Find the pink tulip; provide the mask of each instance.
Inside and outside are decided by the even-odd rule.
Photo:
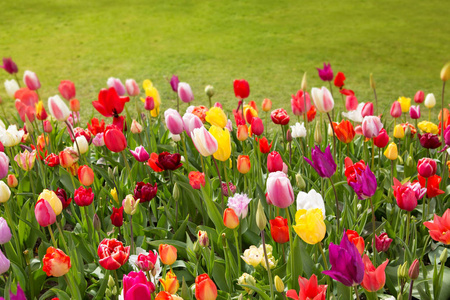
[[[9,158],[4,152],[0,152],[0,179],[4,178],[8,173],[9,163]]]
[[[48,203],[45,199],[41,199],[36,203],[35,210],[35,215],[36,219],[40,226],[45,227],[46,227],[55,223],[56,219],[56,215],[52,207],[49,202]]]
[[[292,186],[286,174],[280,171],[276,172],[270,173],[267,181],[267,190],[268,196],[272,203],[274,205],[280,208],[286,208],[290,206],[294,201],[294,195],[293,191]]]
[[[219,102],[217,102],[212,106],[220,108],[223,110],[223,107],[221,103]]]
[[[194,144],[194,145],[201,155],[205,157],[209,156],[215,153],[218,149],[218,143],[216,139],[208,131],[205,127],[201,127],[201,128],[194,129],[191,133],[191,137]]]
[[[361,135],[363,134],[362,127],[361,125],[357,125],[355,128],[355,132],[357,135]]]
[[[46,133],[51,133],[53,128],[52,129],[52,125],[50,121],[48,120],[44,120],[43,123],[43,128]]]
[[[139,87],[135,80],[133,79],[127,79],[125,83],[126,89],[129,96],[135,96],[139,95],[140,91]]]
[[[269,153],[267,160],[267,166],[268,170],[270,173],[279,171],[283,171],[283,161],[281,155],[276,151],[271,151],[273,152]]]
[[[390,113],[393,118],[397,118],[401,117],[402,113],[400,102],[396,101],[395,100],[392,104],[390,111]]]
[[[194,100],[194,96],[191,88],[189,84],[184,82],[180,82],[178,85],[178,95],[181,100],[186,103],[188,103]]]
[[[362,131],[364,136],[368,138],[373,138],[378,136],[383,126],[379,117],[373,116],[367,116],[363,118],[362,127]]]
[[[252,133],[258,136],[259,136],[264,132],[264,128],[263,121],[258,117],[253,117],[251,125],[251,129]]]
[[[410,112],[410,117],[413,119],[419,119],[421,116],[420,109],[420,105],[416,105],[418,106],[411,106],[410,109],[409,114]]]
[[[57,95],[53,96],[48,99],[48,104],[49,110],[52,116],[56,119],[61,122],[65,121],[69,118],[70,114],[70,111],[68,107],[61,98]]]
[[[69,80],[63,80],[60,82],[60,86],[59,84],[58,89],[63,98],[69,101],[70,100],[76,97],[76,91],[75,86],[73,82]]]
[[[283,168],[282,172],[286,174],[287,176],[288,172],[288,168],[287,164],[283,162]]]
[[[107,85],[109,88],[113,87],[119,96],[121,96],[125,95],[126,90],[120,79],[112,77],[109,77],[107,81]]]
[[[350,111],[356,110],[358,105],[358,101],[356,97],[357,96],[352,95],[348,95],[347,97],[346,95],[346,100],[345,105],[347,110]]]
[[[302,114],[308,112],[311,107],[311,103],[310,96],[306,91],[306,97],[305,96],[304,98],[303,90],[299,90],[296,95],[292,95],[291,100],[291,107],[294,115],[298,116]],[[306,98],[306,112],[305,109],[305,98]]]
[[[133,151],[134,150],[130,150],[131,153],[137,161],[142,162],[147,162],[150,157],[149,153],[147,152],[143,146],[139,146]]]
[[[146,97],[144,106],[145,110],[148,110],[149,111],[154,109],[155,105],[153,97]]]
[[[362,109],[361,114],[363,118],[367,116],[372,116],[374,111],[374,107],[372,102],[369,102],[365,103]]]
[[[414,97],[414,101],[415,103],[419,103],[419,104],[423,102],[425,100],[425,96],[423,91],[419,90],[415,95]]]
[[[97,134],[96,134],[94,138],[92,139],[92,143],[95,145],[93,146],[100,147],[105,145],[104,137],[104,133],[102,132]]]
[[[164,113],[165,121],[165,122],[168,129],[173,135],[181,134],[183,132],[184,128],[183,120],[180,115],[176,110],[168,108]]]
[[[322,113],[327,113],[331,111],[334,107],[334,101],[332,96],[330,92],[326,87],[321,87],[323,88],[313,88],[311,92],[312,97],[317,110],[318,111]]]
[[[185,113],[182,119],[183,119],[184,127],[188,136],[191,137],[191,133],[194,129],[199,128],[200,128],[204,125],[203,124],[200,118],[197,116],[191,113]]]
[[[35,73],[28,70],[24,72],[23,80],[26,86],[31,90],[36,90],[40,88],[41,86],[40,82],[36,74]]]

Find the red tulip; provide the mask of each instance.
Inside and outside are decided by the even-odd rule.
[[[418,176],[419,182],[422,187],[427,189],[426,194],[428,198],[432,198],[445,193],[444,191],[439,189],[440,181],[441,183],[441,178],[440,176],[435,174],[435,175],[428,177],[428,180],[427,180],[419,174]],[[426,187],[425,185],[426,182]]]
[[[418,135],[421,146],[428,149],[435,149],[441,146],[442,143],[441,142],[438,135],[430,133],[425,133],[422,135]]]
[[[425,96],[423,91],[419,90],[415,95],[414,97],[414,101],[417,103],[421,103],[425,100]]]
[[[113,207],[112,209],[113,211],[111,216],[110,217],[112,225],[113,225],[116,227],[121,227],[123,224],[123,206],[119,207],[121,208],[117,208]]]
[[[82,165],[78,170],[78,178],[81,183],[86,186],[89,186],[93,184],[94,180],[95,179],[93,170],[88,166],[86,165]]]
[[[365,267],[364,274],[364,278],[361,284],[364,289],[370,292],[375,292],[379,290],[384,287],[386,279],[385,269],[389,261],[388,259],[379,266],[375,268],[367,255],[364,255],[363,259],[364,267]]]
[[[305,97],[304,98],[303,90],[299,90],[296,95],[292,95],[291,100],[291,108],[293,112],[293,114],[297,116],[301,115],[306,112],[311,108],[311,101],[310,96],[307,92],[305,93],[306,97]],[[306,109],[305,106],[305,99],[306,98]]]
[[[205,174],[201,172],[195,171],[191,171],[189,174],[189,182],[193,189],[199,189],[203,186],[205,186]]]
[[[161,152],[158,157],[158,161],[156,162],[157,166],[165,170],[175,170],[182,166],[181,162],[180,164],[181,159],[181,155],[178,153],[171,154],[168,152]]]
[[[90,123],[87,124],[89,131],[93,134],[91,135],[96,135],[99,133],[103,133],[105,130],[105,123],[103,119],[102,118],[101,122],[96,118],[92,118],[90,122]]]
[[[67,194],[65,190],[60,188],[58,188],[54,191],[57,196],[61,202],[62,204],[63,209],[67,208],[71,202],[72,200],[72,198],[68,198]]]
[[[122,242],[121,242],[116,239],[107,239],[105,238],[99,245],[97,253],[99,257],[99,262],[102,267],[108,270],[115,270],[119,268],[126,263],[129,257],[130,250],[130,246],[124,247]]]
[[[400,102],[396,101],[395,100],[392,104],[390,111],[390,113],[393,118],[397,118],[401,117],[402,113]]]
[[[155,163],[158,161],[158,157],[159,157],[157,153],[151,153],[149,160],[148,159],[147,164],[151,167],[153,171],[157,172],[161,172],[165,170],[161,168]]]
[[[437,168],[437,164],[433,159],[429,158],[423,158],[418,160],[417,169],[420,176],[427,178],[433,176],[435,173],[436,175]]]
[[[415,259],[411,265],[408,271],[408,276],[411,278],[409,279],[416,280],[419,276],[420,268],[420,264],[418,259]]]
[[[108,149],[113,152],[120,152],[126,149],[127,145],[127,141],[123,133],[114,126],[113,125],[109,125],[106,130],[104,137],[105,144]]]
[[[281,156],[277,151],[273,151],[268,155],[267,162],[267,167],[269,172],[273,172],[282,171],[283,169],[283,161]]]
[[[294,290],[289,290],[285,293],[287,297],[295,300],[325,300],[326,296],[327,285],[318,285],[318,281],[316,276],[314,273],[309,280],[300,276],[299,276],[298,280],[300,288],[299,294]]]
[[[284,218],[280,216],[279,216],[274,219],[269,221],[270,222],[271,230],[271,235],[273,239],[276,243],[282,244],[285,243],[289,241],[289,230],[288,226],[287,219]]]
[[[129,97],[119,97],[117,91],[112,86],[108,89],[102,89],[98,96],[98,100],[92,102],[95,109],[101,114],[106,117],[118,117],[123,110],[126,103],[130,101]]]
[[[34,121],[36,113],[36,105],[38,104],[39,100],[38,96],[36,92],[27,88],[21,88],[15,92],[14,97],[16,98],[15,105],[16,108],[22,121],[25,122],[25,116],[27,116],[31,123]]]
[[[382,129],[378,135],[378,136],[373,139],[375,145],[379,148],[383,148],[387,145],[389,141],[389,137],[385,129]]]
[[[256,135],[259,136],[264,132],[264,126],[262,120],[258,117],[254,117],[252,118],[251,127],[251,132]]]
[[[346,78],[344,74],[342,72],[338,72],[336,75],[335,79],[334,80],[334,85],[339,88],[342,88],[344,86],[344,82]]]
[[[195,280],[195,296],[197,300],[215,300],[217,297],[217,288],[213,281],[209,278],[208,274],[200,274]]]
[[[390,238],[388,236],[386,232],[384,232],[379,236],[375,235],[375,238],[376,248],[378,252],[387,252],[393,240]]]
[[[156,181],[154,185],[150,184],[152,183],[137,182],[134,191],[134,196],[135,200],[140,199],[140,203],[148,202],[150,201],[156,196],[157,192],[157,185]]]
[[[80,103],[78,99],[71,99],[69,103],[70,110],[73,112],[79,112],[80,110]]]
[[[348,238],[350,242],[352,242],[356,247],[361,256],[362,255],[364,251],[365,245],[364,239],[355,231],[351,230],[348,229],[346,232]]]
[[[250,92],[249,85],[247,81],[243,79],[239,80],[240,79],[235,79],[233,85],[234,83],[234,92],[236,97],[240,99],[243,99],[248,98]]]
[[[351,142],[355,136],[356,133],[350,121],[346,120],[344,120],[339,123],[335,128],[335,133],[337,138],[342,142],[347,144]]]
[[[94,193],[92,192],[92,188],[85,189],[83,186],[80,186],[79,188],[75,190],[74,195],[74,199],[75,203],[79,206],[89,206],[93,201],[94,197]]]
[[[285,125],[289,123],[290,118],[287,113],[282,107],[271,112],[271,118],[274,123],[274,124]]]
[[[44,132],[49,133],[51,133],[53,129],[52,126],[51,122],[48,120],[44,120],[43,122],[43,126]]]
[[[268,141],[266,137],[263,137],[263,138],[256,140],[259,141],[259,146],[261,153],[269,153],[272,146],[272,141],[269,146]]]
[[[45,164],[49,166],[50,167],[54,167],[59,165],[60,163],[60,161],[59,156],[52,153],[45,158]]]
[[[307,114],[307,118],[308,122],[312,122],[314,119],[316,115],[316,110],[315,106],[311,106],[310,110],[308,110]]]
[[[74,83],[69,80],[62,80],[59,85],[58,89],[63,98],[69,101],[70,100],[74,98],[76,94],[76,91]]]

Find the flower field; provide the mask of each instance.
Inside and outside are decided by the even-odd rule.
[[[162,110],[164,101],[151,80],[109,78],[91,105],[99,115],[82,123],[83,107],[77,97],[76,83],[64,79],[54,90],[54,96],[43,98],[38,75],[30,71],[21,72],[12,58],[3,58],[2,68],[10,78],[4,84],[6,92],[15,105],[14,114],[0,110],[0,292],[4,299],[195,299],[200,300],[231,299],[450,299],[450,273],[447,248],[450,243],[450,210],[448,181],[450,165],[450,114],[445,97],[446,82],[450,79],[450,62],[441,69],[442,94],[436,95],[419,90],[412,98],[400,94],[387,111],[378,101],[376,79],[371,75],[367,88],[373,96],[371,101],[362,102],[358,92],[346,87],[346,75],[326,63],[314,73],[324,84],[320,87],[310,87],[305,72],[299,91],[292,95],[290,107],[273,107],[270,98],[258,103],[248,100],[252,82],[237,78],[230,88],[237,97],[232,107],[219,103],[213,85],[205,86],[206,103],[198,103],[189,84],[174,76],[168,80],[176,106]],[[441,101],[441,110],[434,107]]]

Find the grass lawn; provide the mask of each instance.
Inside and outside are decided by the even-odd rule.
[[[355,90],[359,101],[373,101],[372,93],[369,87],[369,74],[373,72],[377,85],[379,98],[385,109],[401,95],[412,97],[418,89],[435,93],[440,108],[441,84],[439,73],[445,62],[450,61],[449,1],[436,0],[424,1],[295,1],[291,0],[271,1],[262,0],[248,1],[77,1],[20,0],[0,2],[0,56],[11,56],[18,63],[20,75],[26,68],[37,73],[42,83],[41,95],[44,99],[56,93],[60,80],[69,79],[75,82],[85,119],[94,110],[89,102],[96,100],[99,90],[105,86],[108,77],[133,78],[140,82],[149,77],[160,91],[164,108],[175,105],[174,95],[165,79],[175,74],[192,86],[196,99],[193,104],[207,104],[204,87],[211,83],[216,89],[215,100],[230,105],[224,106],[229,111],[235,104],[232,82],[234,78],[244,78],[249,81],[251,89],[250,99],[259,103],[265,98],[271,98],[275,108],[281,106],[290,111],[290,96],[299,89],[303,72],[308,71],[308,87],[323,85],[315,70],[325,61],[331,62],[334,72],[341,71],[347,75],[346,87]],[[10,111],[14,106],[1,87],[0,94]],[[10,77],[6,72],[0,72],[0,82]]]

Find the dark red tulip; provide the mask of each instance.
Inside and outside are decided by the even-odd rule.
[[[163,152],[158,155],[158,160],[156,163],[159,167],[165,170],[175,170],[182,166],[181,162],[180,164],[181,158],[181,154],[177,153],[172,154],[168,152]]]
[[[2,68],[7,72],[12,75],[12,74],[16,74],[18,72],[18,68],[15,62],[10,58],[5,58],[4,56],[3,60],[3,64],[0,68]]]
[[[57,188],[54,192],[60,200],[62,204],[63,208],[64,209],[68,207],[72,200],[72,198],[69,198],[65,190],[61,188]]]
[[[280,216],[279,216],[274,219],[269,221],[270,222],[271,230],[271,235],[273,239],[276,243],[282,244],[288,242],[289,240],[289,231],[288,226],[287,219],[284,218]]]
[[[124,150],[127,146],[127,141],[123,133],[114,126],[112,125],[108,125],[106,132],[105,130],[104,138],[105,144],[108,149],[113,152],[120,152]]]
[[[239,80],[240,79],[235,79],[233,85],[234,83],[234,88],[235,96],[238,98],[243,99],[248,98],[250,92],[249,85],[247,81],[243,79]]]
[[[137,182],[134,191],[134,197],[136,200],[140,199],[140,203],[148,202],[152,200],[156,195],[157,193],[157,184],[156,182],[153,186],[151,183]]]
[[[441,146],[441,143],[439,139],[439,136],[431,133],[426,133],[422,135],[419,134],[419,140],[422,147],[429,149],[435,149]]]
[[[121,227],[123,224],[123,206],[119,208],[112,207],[113,211],[111,217],[110,215],[111,223],[116,227]]]

